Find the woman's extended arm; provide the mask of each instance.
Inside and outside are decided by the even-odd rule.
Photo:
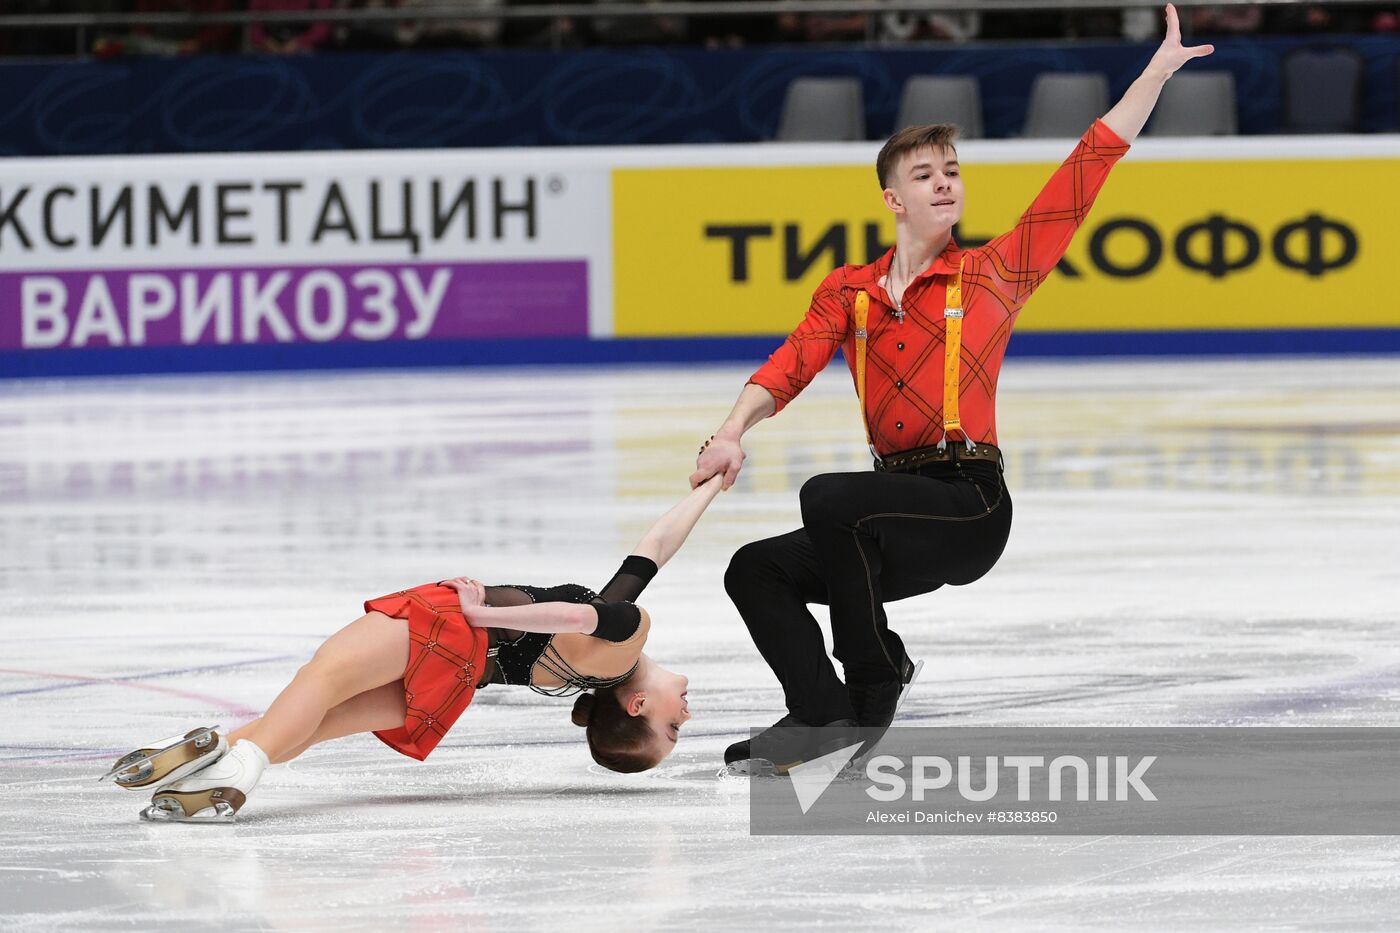
[[[653,524],[633,550],[618,575],[604,590],[601,599],[590,603],[544,602],[513,606],[485,606],[486,588],[478,581],[464,576],[441,582],[457,591],[464,616],[473,626],[541,633],[582,633],[618,642],[635,630],[643,613],[639,607],[627,608],[658,569],[677,552],[705,510],[722,489],[724,476],[716,475],[695,489]],[[638,559],[635,563],[646,567],[629,568],[628,563]]]
[[[546,633],[572,633],[593,634],[598,624],[599,613],[596,607],[590,604],[559,602],[532,603],[518,606],[494,607],[484,605],[485,586],[472,578],[459,577],[442,582],[457,591],[464,616],[472,626],[486,628],[504,628],[523,632]]]
[[[713,476],[693,489],[683,500],[657,520],[632,550],[633,555],[644,557],[654,562],[658,568],[664,566],[679,549],[703,513],[722,489],[725,477],[722,473]]]
[[[1125,142],[1131,144],[1139,134],[1156,104],[1163,85],[1183,64],[1193,58],[1211,54],[1215,50],[1211,44],[1184,48],[1181,42],[1178,14],[1173,4],[1168,3],[1166,9],[1167,26],[1163,42],[1142,73],[1127,90],[1120,101],[1102,118],[1103,122]]]

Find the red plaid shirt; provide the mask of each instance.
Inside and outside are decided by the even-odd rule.
[[[972,440],[996,444],[995,397],[999,372],[1012,329],[1022,307],[1059,261],[1113,166],[1130,147],[1097,119],[1011,230],[983,246],[962,250],[953,242],[907,287],[902,298],[905,320],[899,324],[883,284],[893,259],[893,249],[871,265],[842,267],[829,274],[815,292],[809,312],[788,339],[749,380],[771,392],[779,412],[829,363],[838,348],[843,348],[854,380],[856,351],[852,308],[856,293],[864,289],[871,297],[868,325],[865,410],[876,450],[883,455],[935,444],[943,437],[942,422],[946,285],[963,259],[963,321],[959,407],[962,425]]]

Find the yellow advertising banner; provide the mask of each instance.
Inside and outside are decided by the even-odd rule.
[[[1384,270],[1400,253],[1400,229],[1393,220],[1395,193],[1400,190],[1400,159],[1245,159],[1225,161],[1133,161],[1131,155],[1115,167],[1064,259],[1030,302],[1017,327],[1027,331],[1117,331],[1400,327],[1400,303]],[[728,336],[786,333],[802,318],[814,288],[837,264],[870,262],[894,242],[894,221],[883,205],[873,166],[737,166],[693,168],[618,168],[613,171],[616,336]],[[977,164],[963,164],[967,208],[956,234],[961,245],[976,245],[1010,229],[1053,172],[1057,164]]]

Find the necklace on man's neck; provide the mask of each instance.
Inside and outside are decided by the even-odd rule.
[[[904,322],[905,312],[903,308],[903,296],[902,291],[898,297],[895,295],[894,280],[894,271],[892,266],[888,278],[889,289],[886,289],[893,304],[894,314],[898,323],[902,324]]]
[[[895,269],[896,263],[892,260],[887,276],[887,292],[894,306],[894,314],[898,323],[903,324],[906,312],[903,307],[904,303],[904,293],[912,282],[912,276],[906,282],[898,297],[895,296]]]

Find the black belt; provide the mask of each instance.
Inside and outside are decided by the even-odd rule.
[[[928,463],[955,463],[969,460],[988,461],[1000,464],[1002,460],[1001,451],[995,445],[979,443],[971,450],[961,440],[942,446],[933,446],[917,448],[888,455],[876,460],[874,466],[877,472],[902,472],[911,470]]]

